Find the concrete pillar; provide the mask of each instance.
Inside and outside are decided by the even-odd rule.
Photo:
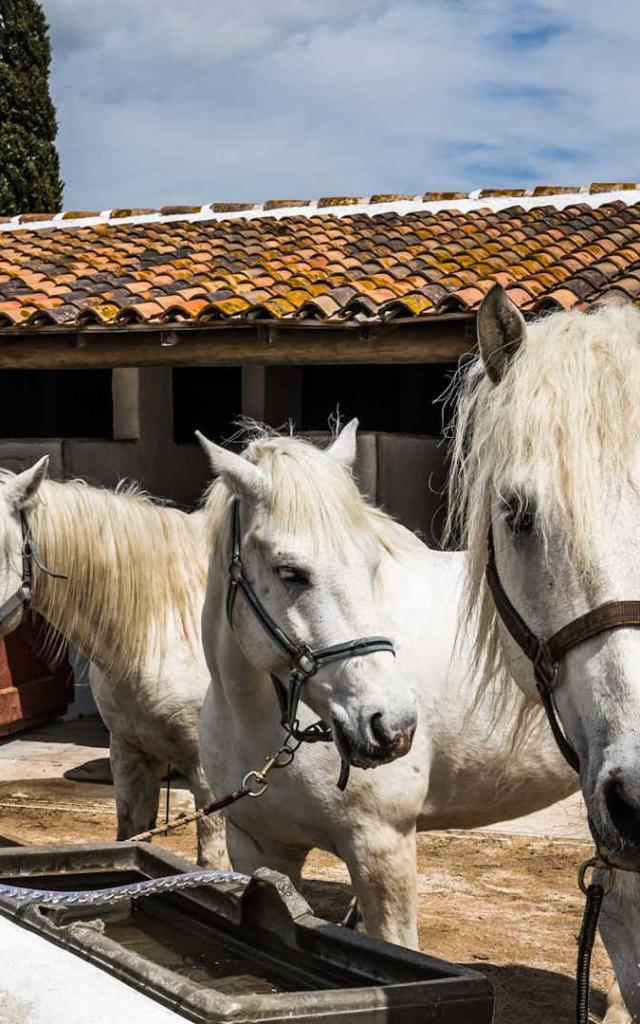
[[[115,368],[112,372],[113,428],[113,440],[138,440],[140,436],[140,389],[139,376],[141,371],[137,368],[130,367],[126,368]]]

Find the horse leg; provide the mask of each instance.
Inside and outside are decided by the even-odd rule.
[[[605,1015],[603,1019],[603,1024],[633,1024],[633,1019],[629,1013],[624,1003],[617,980],[615,981],[607,995],[607,999]]]
[[[225,820],[223,813],[218,812],[199,819],[197,823],[198,853],[197,858],[198,864],[206,868],[225,869],[229,867],[229,857],[227,851]],[[202,809],[215,798],[205,779],[202,768],[199,764],[196,770],[191,772],[190,779],[196,809]]]
[[[355,831],[339,852],[347,864],[355,891],[363,929],[369,935],[412,948],[418,948],[417,917],[417,874],[415,840],[415,830],[404,835],[376,824],[374,828]]]
[[[166,768],[166,764],[136,749],[120,738],[112,733],[110,741],[110,751],[111,769],[114,783],[118,825],[117,839],[121,842],[155,826],[158,808],[162,774]]]
[[[303,848],[270,841],[259,841],[231,821],[227,819],[227,846],[233,870],[250,875],[259,867],[264,866],[288,875],[296,888],[300,887],[302,867],[310,848]]]

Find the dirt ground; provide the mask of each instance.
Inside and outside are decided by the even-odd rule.
[[[590,854],[588,843],[483,833],[432,833],[418,838],[420,942],[424,952],[467,964],[487,974],[496,988],[497,1003],[496,1024],[568,1024],[573,1021],[573,973],[575,957],[575,936],[579,928],[581,901],[575,882],[577,864]],[[111,786],[86,784],[56,778],[0,781],[0,832],[31,844],[109,840],[114,837],[115,819]],[[337,921],[344,913],[351,895],[344,866],[332,856],[316,851],[307,861],[305,894],[318,914]],[[602,1010],[602,995],[611,981],[611,972],[603,950],[597,948],[594,967],[594,1010]],[[194,829],[192,825],[161,844],[184,856],[194,857]],[[174,791],[171,811],[188,806],[188,794]]]
[[[582,900],[576,885],[577,866],[592,853],[588,842],[565,836],[584,834],[580,806],[574,802],[557,805],[539,816],[499,826],[507,831],[426,833],[418,838],[420,943],[424,952],[469,965],[486,974],[495,986],[497,1002],[496,1024],[570,1024],[574,1019],[575,938],[580,926]],[[30,732],[0,743],[0,834],[31,844],[102,841],[115,838],[115,810],[111,785],[71,781],[64,774],[83,772],[94,777],[106,754],[104,732],[81,722],[48,725],[42,733]],[[330,920],[341,920],[352,896],[343,864],[330,855],[315,850],[306,864],[304,893],[316,912]],[[594,957],[592,1010],[602,1012],[605,992],[613,977],[602,947],[598,944]],[[159,843],[189,859],[195,855],[195,826],[189,826]],[[171,814],[192,808],[191,796],[179,783],[171,787]],[[534,832],[548,831],[556,837],[521,834],[528,829]]]

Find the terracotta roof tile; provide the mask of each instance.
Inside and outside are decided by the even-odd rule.
[[[397,298],[389,299],[381,305],[380,310],[381,315],[400,316],[417,316],[429,310],[434,308],[435,304],[431,299],[422,293],[416,292],[411,292],[401,298]]]
[[[536,305],[537,309],[549,304],[558,308],[570,309],[578,302],[578,297],[575,292],[567,287],[551,290],[543,299],[540,299]]]
[[[18,219],[0,219],[0,327],[59,325],[70,329],[91,322],[97,324],[250,318],[313,320],[380,320],[397,317],[435,317],[452,311],[473,312],[495,280],[526,310],[580,307],[612,292],[640,302],[640,190],[634,185],[595,185],[579,190],[541,186],[529,193],[516,189],[483,190],[469,196],[457,193],[377,194],[367,199],[331,196],[311,204],[304,200],[269,200],[263,204],[213,203],[207,206],[164,207],[162,211],[123,209],[100,215],[92,211],[73,211],[60,215],[29,214]]]
[[[590,188],[591,193],[595,194],[605,192],[628,190],[634,190],[639,186],[634,183],[593,183]]]
[[[337,206],[349,206],[358,205],[361,201],[358,197],[340,196],[334,196],[332,197],[323,197],[317,201],[317,207],[319,208]]]
[[[640,297],[640,275],[628,275],[615,281],[615,287],[616,289],[624,292],[629,298],[634,299]]]

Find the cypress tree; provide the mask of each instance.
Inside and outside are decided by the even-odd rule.
[[[0,215],[11,215],[30,212],[56,212],[60,210],[62,199],[62,183],[59,177],[59,159],[54,143],[57,132],[56,112],[50,97],[48,83],[51,54],[47,24],[41,5],[35,0],[0,0]]]

